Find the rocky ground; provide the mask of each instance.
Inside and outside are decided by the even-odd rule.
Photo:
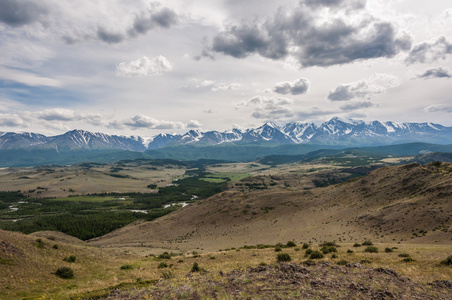
[[[238,269],[225,274],[221,272],[215,274],[210,272],[190,273],[183,279],[162,279],[154,285],[145,289],[125,291],[113,290],[106,299],[423,299],[452,299],[452,281],[445,280],[426,283],[416,283],[409,278],[401,276],[391,269],[385,268],[371,268],[359,263],[337,265],[327,262],[318,262],[310,265],[287,263]]]

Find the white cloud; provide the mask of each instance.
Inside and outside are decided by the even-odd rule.
[[[172,64],[164,56],[160,55],[159,56],[151,59],[145,56],[137,60],[127,62],[123,62],[119,63],[116,67],[116,75],[122,77],[140,77],[161,75],[166,72],[171,71],[173,68]]]
[[[392,75],[386,74],[380,74],[376,73],[366,80],[362,80],[345,84],[341,84],[334,89],[330,90],[329,94],[327,98],[332,101],[346,101],[357,98],[364,99],[370,99],[372,95],[382,93],[391,88],[399,86],[400,82],[398,78]]]
[[[290,94],[294,95],[305,94],[309,89],[311,83],[307,79],[303,78],[298,79],[292,82],[285,81],[287,82],[281,82],[276,84],[273,90],[275,93],[284,94]]]
[[[0,126],[11,127],[20,127],[25,125],[25,123],[22,117],[16,114],[0,114]]]
[[[293,116],[293,110],[289,106],[293,104],[293,100],[288,98],[280,97],[269,97],[257,96],[248,100],[237,103],[235,107],[237,110],[241,109],[245,107],[252,107],[253,111],[251,114],[252,118],[269,119],[288,118]]]
[[[210,90],[215,92],[218,91],[235,90],[241,87],[242,85],[243,84],[235,83],[229,83],[231,84],[223,83],[218,83],[214,80],[203,80],[194,78],[189,80],[188,80],[187,84],[180,86],[180,88],[191,89],[203,89]]]
[[[436,112],[441,112],[452,113],[452,105],[436,104],[428,106],[424,110],[427,112],[435,113]]]
[[[115,127],[120,127],[124,126],[128,127],[132,129],[144,128],[151,129],[160,129],[162,130],[173,129],[198,128],[202,125],[198,120],[191,120],[187,123],[176,121],[172,121],[158,120],[152,117],[147,116],[143,115],[137,115],[131,118],[121,121],[116,121],[111,123],[110,126]]]
[[[43,77],[34,74],[7,68],[2,68],[0,65],[0,79],[9,80],[13,81],[30,86],[40,86],[59,87],[63,84],[59,81],[51,78]]]

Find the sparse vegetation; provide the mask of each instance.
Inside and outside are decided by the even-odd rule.
[[[55,271],[55,275],[63,279],[69,279],[74,278],[74,273],[72,269],[68,267],[60,267]]]
[[[310,253],[309,258],[312,259],[321,259],[325,256],[322,253],[322,252],[315,250],[314,250]]]
[[[123,265],[119,268],[122,270],[132,270],[133,268],[134,267],[130,264],[127,264]]]
[[[286,243],[286,247],[295,247],[298,245],[293,241],[289,241]]]
[[[278,253],[277,256],[277,261],[280,262],[290,262],[292,260],[291,256],[287,253]]]
[[[71,255],[69,256],[64,258],[63,260],[70,263],[74,263],[76,261],[76,257],[75,255]]]
[[[440,262],[442,265],[451,266],[452,264],[452,255],[450,256],[449,256],[445,259]]]
[[[171,259],[171,255],[167,252],[165,252],[161,254],[157,257],[160,259]]]
[[[366,252],[373,253],[378,253],[378,247],[372,246],[368,246],[364,251]]]

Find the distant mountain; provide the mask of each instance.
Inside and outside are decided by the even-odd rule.
[[[214,131],[202,132],[198,130],[191,130],[184,134],[159,134],[150,139],[145,139],[141,137],[130,137],[91,132],[80,130],[73,130],[61,135],[48,137],[40,134],[32,133],[24,133],[0,132],[0,150],[28,149],[26,150],[38,149],[42,150],[53,149],[57,151],[92,150],[124,150],[142,152],[148,150],[184,145],[203,146],[210,146],[231,143],[238,145],[245,145],[249,144],[258,145],[305,144],[311,144],[338,147],[353,147],[376,146],[418,142],[441,144],[452,144],[452,127],[446,127],[438,124],[428,123],[403,123],[374,121],[367,123],[363,121],[343,121],[336,117],[321,124],[294,122],[279,126],[273,123],[269,122],[257,128],[243,130],[237,129],[222,132]]]

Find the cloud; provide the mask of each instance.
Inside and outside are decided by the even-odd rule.
[[[431,105],[425,108],[424,111],[429,112],[433,112],[431,113],[438,112],[443,112],[452,113],[452,105],[434,104],[436,105]]]
[[[334,101],[347,101],[355,98],[359,98],[370,99],[372,95],[381,93],[386,91],[387,89],[396,87],[400,85],[400,83],[397,77],[387,74],[380,74],[376,73],[368,79],[350,83],[344,84],[339,85],[334,89],[329,92],[327,99]]]
[[[332,115],[336,115],[340,112],[336,110],[334,110],[326,109],[315,106],[307,110],[299,111],[295,114],[298,118],[302,119],[319,117],[320,116]]]
[[[364,9],[366,5],[367,0],[305,0],[304,3],[309,6],[313,8],[322,8],[326,7],[334,9],[346,9],[355,10]]]
[[[366,108],[373,107],[376,105],[369,101],[359,101],[357,102],[348,103],[340,107],[343,111],[351,111]]]
[[[451,78],[452,76],[447,68],[437,67],[439,68],[432,68],[428,69],[423,73],[418,75],[417,78],[422,78],[426,79],[433,78]]]
[[[284,59],[288,56],[294,56],[303,67],[316,66],[327,66],[344,64],[359,60],[384,57],[389,58],[394,56],[401,51],[407,51],[411,48],[412,38],[407,34],[398,34],[396,28],[390,23],[379,20],[361,11],[365,5],[365,1],[329,1],[325,0],[318,4],[313,1],[308,1],[306,6],[301,1],[299,6],[293,10],[279,9],[275,16],[267,20],[228,26],[226,30],[216,35],[213,39],[211,45],[204,48],[202,56],[212,57],[214,53],[220,53],[237,58],[243,58],[253,54],[257,54],[263,57],[276,60]],[[338,12],[330,11],[327,19],[323,11],[316,9],[320,5],[338,8]],[[343,11],[356,10],[357,17],[347,17],[339,12]]]
[[[21,83],[30,86],[41,86],[58,87],[63,84],[59,81],[51,78],[43,77],[30,73],[8,68],[2,68],[0,65],[0,79],[9,80]]]
[[[284,94],[289,94],[296,95],[308,93],[307,92],[310,86],[310,82],[306,79],[305,78],[301,78],[292,82],[281,82],[276,84],[273,90],[275,93]]]
[[[145,56],[137,60],[128,62],[123,62],[119,63],[116,67],[116,75],[122,77],[140,77],[161,75],[166,72],[171,71],[173,68],[172,64],[163,56],[161,55],[151,59]]]
[[[202,125],[199,121],[195,120],[190,120],[186,125],[187,128],[192,128],[190,129],[197,128],[201,128],[202,126]]]
[[[437,39],[436,41],[432,42],[425,42],[415,45],[411,51],[409,52],[408,56],[405,60],[406,64],[421,63],[429,63],[437,61],[441,59],[445,59],[448,54],[452,54],[452,44],[447,41],[446,37],[442,36]]]
[[[22,117],[16,114],[0,114],[0,126],[13,127],[20,127],[26,125],[26,124]]]
[[[98,26],[97,29],[96,35],[98,39],[109,44],[114,44],[119,43],[128,38],[133,38],[138,36],[147,34],[151,30],[158,28],[162,28],[166,29],[178,23],[179,17],[175,11],[166,7],[161,7],[160,3],[150,3],[151,8],[141,10],[139,15],[136,15],[130,28],[126,28],[118,32],[109,31],[102,26]],[[68,43],[73,43],[76,39],[71,38],[70,36],[66,36],[65,38]]]
[[[35,118],[39,120],[44,120],[50,122],[68,122],[83,121],[84,123],[88,123],[94,125],[106,125],[106,118],[100,114],[84,113],[75,110],[60,108],[52,108],[41,111],[32,113],[29,112],[25,114],[30,118]]]
[[[98,26],[97,33],[97,38],[109,44],[115,44],[123,41],[126,37],[123,33],[116,32],[111,32],[101,26]],[[76,40],[65,35],[64,40],[69,44],[73,44]]]
[[[291,99],[280,97],[275,97],[269,98],[267,97],[257,96],[250,99],[236,104],[236,109],[240,109],[244,107],[252,107],[254,111],[253,111],[251,115],[253,118],[264,119],[270,119],[287,118],[293,116],[293,110],[289,107],[294,101]]]
[[[41,1],[19,0],[0,0],[0,22],[1,22],[13,27],[17,27],[32,23],[44,19],[42,18],[50,12],[45,2]]]
[[[173,25],[177,24],[178,20],[178,16],[174,11],[166,7],[160,8],[154,4],[153,7],[146,12],[135,18],[132,28],[128,30],[129,35],[133,37],[142,34],[146,34],[149,30],[160,27],[161,28],[168,28]]]
[[[142,115],[137,115],[121,122],[116,121],[111,123],[110,126],[118,128],[119,127],[126,126],[133,129],[145,128],[150,129],[160,129],[164,130],[169,129],[177,129],[194,128],[198,128],[202,126],[200,122],[196,120],[191,120],[187,123],[184,123],[176,121],[170,121],[158,120],[154,118],[148,116]]]
[[[180,88],[191,89],[205,89],[210,90],[216,92],[216,91],[235,90],[242,86],[242,84],[236,83],[229,83],[231,84],[223,83],[218,83],[214,80],[202,80],[198,79],[194,78],[196,79],[190,79],[187,84],[180,86]]]

